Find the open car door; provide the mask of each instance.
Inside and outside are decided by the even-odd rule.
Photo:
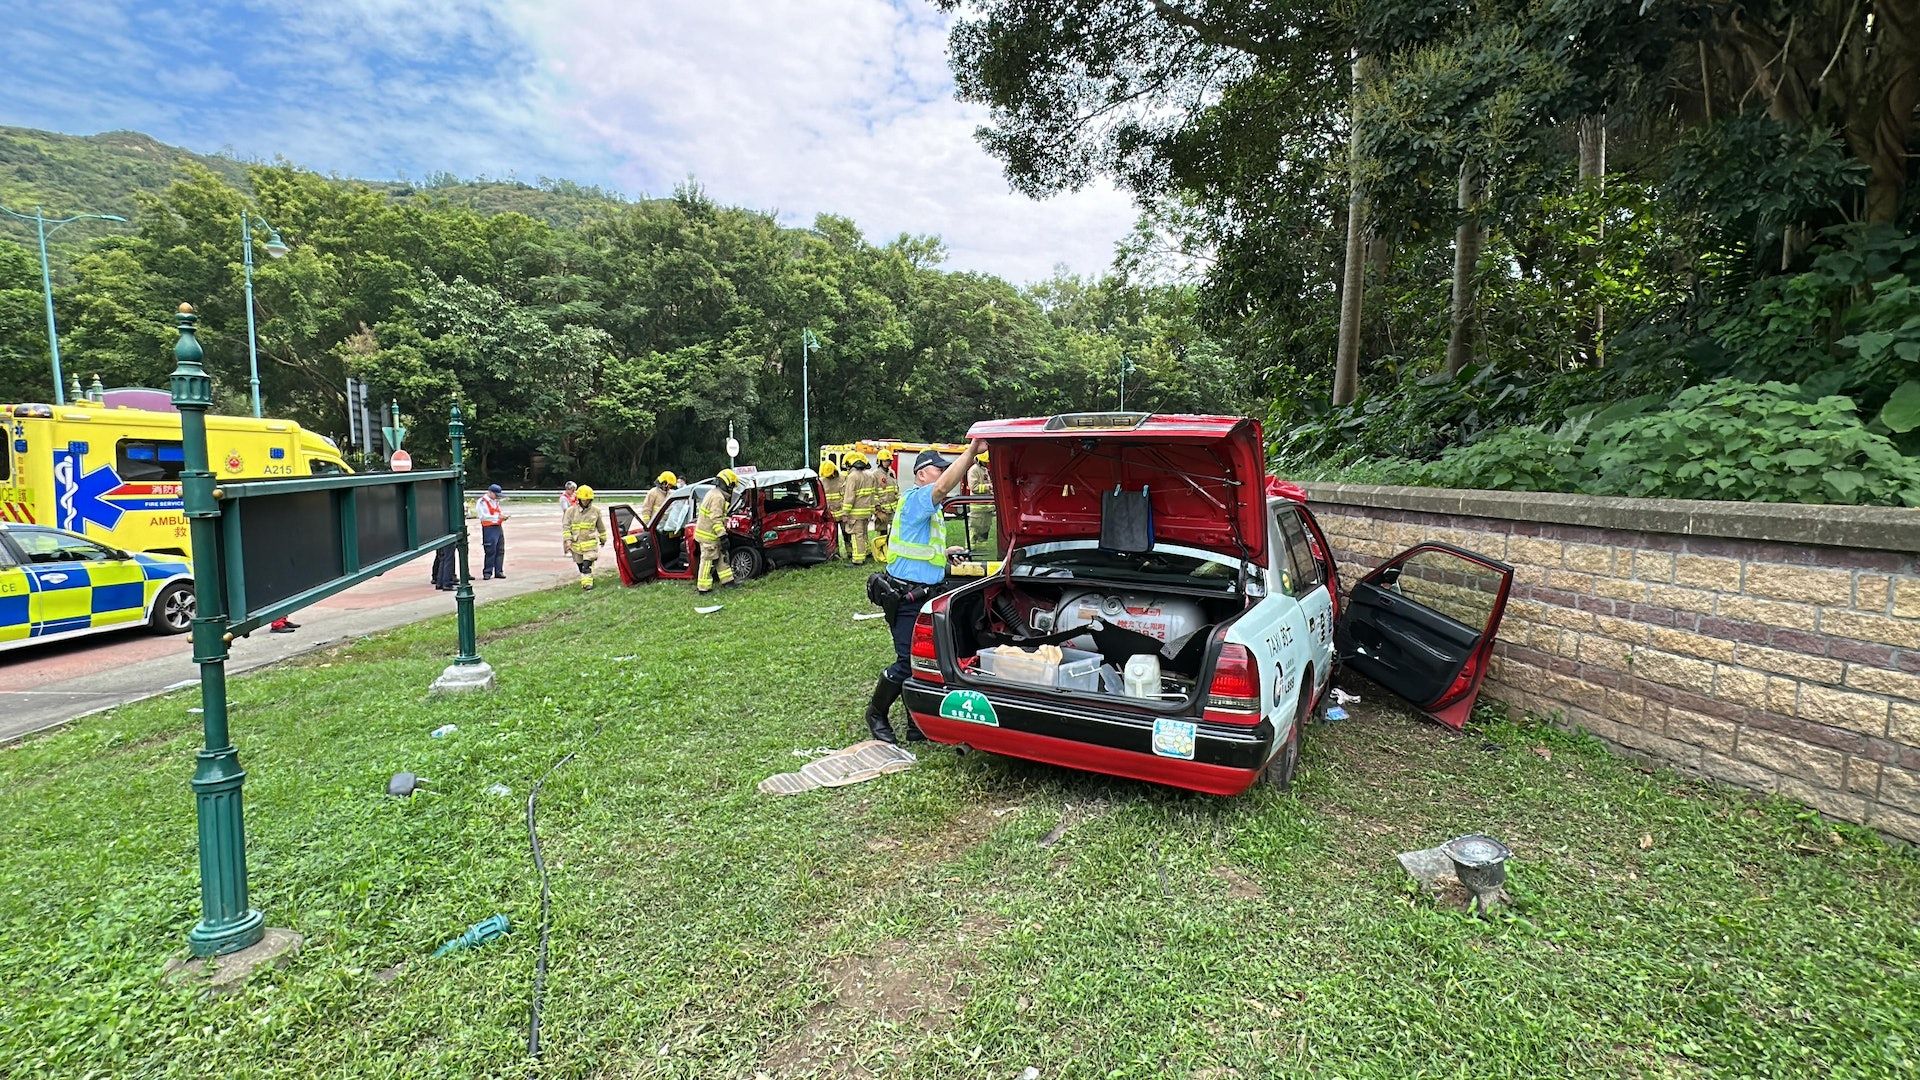
[[[653,579],[659,572],[658,549],[653,529],[644,523],[635,529],[638,519],[636,511],[628,504],[610,506],[608,513],[614,541],[616,567],[623,585],[631,586]]]
[[[1416,705],[1431,717],[1456,730],[1464,727],[1486,673],[1488,661],[1512,583],[1513,569],[1503,562],[1446,543],[1426,542],[1399,554],[1356,582],[1336,623],[1335,646],[1342,661]]]

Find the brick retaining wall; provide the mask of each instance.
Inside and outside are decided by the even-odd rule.
[[[1367,568],[1422,540],[1441,539],[1512,563],[1516,577],[1485,692],[1515,707],[1589,731],[1616,747],[1741,786],[1785,795],[1837,817],[1920,843],[1920,535],[1920,510],[1690,502],[1342,485],[1305,484],[1349,585]]]

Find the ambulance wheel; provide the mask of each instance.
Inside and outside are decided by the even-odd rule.
[[[180,634],[190,630],[197,608],[194,587],[190,582],[176,582],[166,587],[155,600],[150,618],[150,626],[153,631],[163,634]]]
[[[1303,687],[1294,722],[1285,742],[1267,765],[1263,778],[1277,791],[1289,793],[1297,772],[1303,731],[1308,721],[1312,691],[1310,687]]]
[[[728,561],[736,580],[741,581],[749,580],[759,575],[764,568],[765,562],[763,555],[756,547],[744,546],[735,547],[727,556]]]

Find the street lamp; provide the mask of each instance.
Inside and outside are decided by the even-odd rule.
[[[255,221],[268,230],[269,238],[262,247],[270,257],[276,260],[285,256],[290,249],[275,228],[262,218],[257,218],[248,211],[242,213],[243,263],[244,267],[251,396],[253,416],[262,417],[262,408],[258,370],[253,288],[253,264],[252,226]]]
[[[82,220],[100,220],[124,223],[128,220],[120,215],[102,214],[80,214],[48,221],[41,207],[36,206],[34,215],[22,214],[0,206],[0,213],[25,221],[32,221],[36,224],[51,361],[56,404],[64,404],[65,400],[49,266],[47,237],[65,225]]]
[[[808,362],[810,349],[820,347],[818,340],[809,329],[803,328],[802,342],[803,346],[802,406],[803,410],[803,455],[802,468],[813,468],[813,453],[810,441],[809,410],[808,405],[808,385],[809,381]]]

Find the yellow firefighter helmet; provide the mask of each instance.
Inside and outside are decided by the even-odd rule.
[[[676,475],[672,471],[668,470],[660,473],[656,478],[656,483],[662,485],[673,487],[679,486],[679,481]]]
[[[577,487],[574,493],[576,501],[587,502],[593,500],[595,496],[593,490],[590,486],[582,485]]]
[[[740,485],[740,477],[733,468],[723,468],[717,475],[716,479],[721,483],[729,487],[736,487]]]

